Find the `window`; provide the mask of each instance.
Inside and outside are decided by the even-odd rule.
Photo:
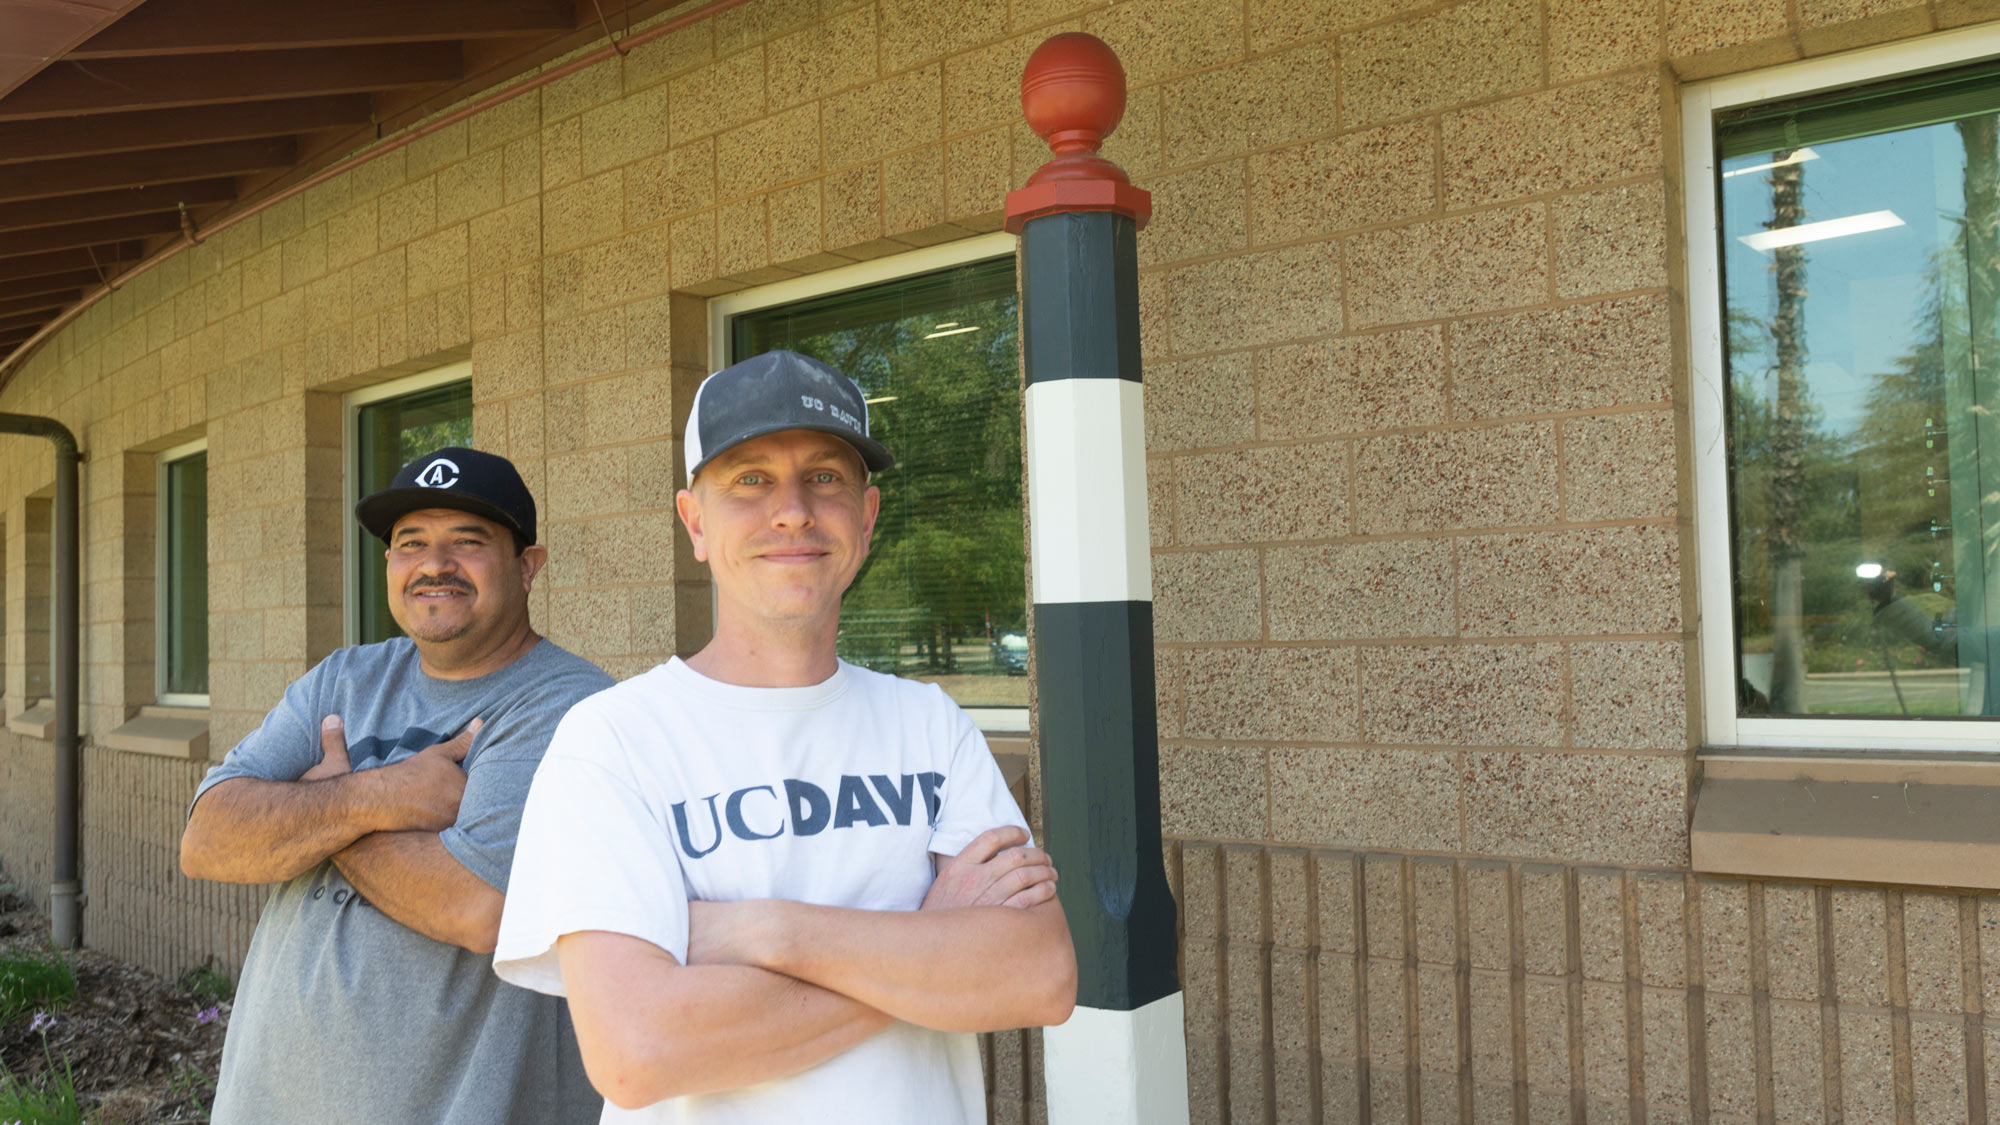
[[[362,497],[389,485],[402,466],[425,452],[446,446],[473,447],[472,404],[469,364],[462,363],[349,395],[347,511]],[[382,543],[353,522],[348,536],[350,587],[348,635],[352,643],[372,643],[403,635],[389,613]]]
[[[2000,252],[2000,62],[1978,59],[1991,37],[1943,36],[1693,87],[1687,99],[1689,231],[1715,230],[1714,241],[1691,237],[1703,685],[1708,742],[1727,745],[1996,749],[2000,711],[2000,656],[1988,634],[2000,617]]]
[[[199,441],[163,452],[159,459],[157,546],[159,585],[157,595],[158,700],[164,705],[208,706],[208,598],[206,441]]]
[[[1025,730],[1027,622],[1022,475],[1020,358],[1013,238],[998,234],[725,297],[712,303],[717,367],[779,347],[819,358],[854,378],[867,397],[871,430],[896,456],[897,464],[876,476],[884,500],[870,555],[843,602],[839,649],[842,658],[873,669],[938,683],[988,730]]]

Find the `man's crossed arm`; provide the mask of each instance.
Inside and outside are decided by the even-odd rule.
[[[919,912],[820,907],[780,900],[691,904],[688,964],[643,939],[598,930],[567,934],[558,940],[558,956],[587,1071],[601,1094],[622,1108],[636,1108],[670,1097],[738,1088],[794,1075],[844,1052],[898,1019],[941,1030],[979,1031],[1063,1022],[1074,1003],[1076,970],[1069,932],[1054,894],[1055,870],[1019,827],[989,830],[944,863]]]
[[[218,783],[196,802],[181,840],[181,870],[191,878],[256,884],[288,881],[329,859],[369,902],[395,920],[434,939],[486,954],[494,948],[503,900],[501,893],[464,867],[446,850],[437,833],[454,824],[467,778],[460,764],[482,724],[477,718],[455,736],[391,766],[352,773],[342,725],[331,715],[321,728],[322,761],[295,782],[239,777]]]

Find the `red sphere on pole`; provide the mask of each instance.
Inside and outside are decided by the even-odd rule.
[[[1016,233],[1032,218],[1068,211],[1112,211],[1125,214],[1143,228],[1150,216],[1150,194],[1131,185],[1122,168],[1095,154],[1118,125],[1126,106],[1126,76],[1113,50],[1100,39],[1079,31],[1053,35],[1032,52],[1021,78],[1021,101],[1025,120],[1049,145],[1055,156],[1032,175],[1022,189],[1008,193],[1005,228]]]

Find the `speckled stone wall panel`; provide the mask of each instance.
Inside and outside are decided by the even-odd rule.
[[[1177,466],[1176,529],[1179,543],[1192,546],[1329,538],[1349,532],[1350,446],[1344,442],[1317,442],[1181,458]]]
[[[1192,739],[1349,742],[1356,734],[1355,654],[1353,648],[1247,648],[1191,649],[1184,667],[1185,736]]]
[[[1244,164],[1239,158],[1188,170],[1146,177],[1137,182],[1152,193],[1154,216],[1138,246],[1138,258],[1141,268],[1243,249],[1247,242],[1247,211]]]
[[[1771,1064],[1774,1116],[1777,1120],[1806,1122],[1826,1119],[1822,1065],[1822,1043],[1821,1014],[1818,1006],[1778,1001],[1770,1005]]]
[[[1952,895],[1925,893],[1904,893],[1903,914],[1907,993],[1911,1009],[1930,1012],[1955,1013],[1962,1011],[1962,967],[1958,898]]]
[[[1261,943],[1267,939],[1266,912],[1264,904],[1264,850],[1258,846],[1235,845],[1222,848],[1222,873],[1224,893],[1224,935],[1232,943]]]
[[[1677,865],[1687,862],[1685,765],[1677,758],[1571,753],[1515,753],[1475,751],[1465,754],[1465,815],[1467,850],[1483,854],[1529,856],[1589,863]]]
[[[1424,425],[1445,421],[1446,413],[1442,332],[1431,327],[1319,341],[1260,350],[1256,360],[1257,425],[1259,437],[1278,440]]]
[[[1355,894],[1355,856],[1352,852],[1336,850],[1314,850],[1313,857],[1318,938],[1323,951],[1353,954],[1357,949]]]
[[[1936,22],[1929,5],[1921,0],[1801,0],[1799,7],[1799,41],[1807,54],[1820,54],[1866,46],[1932,31]]]
[[[1369,853],[1362,856],[1363,887],[1360,901],[1362,921],[1365,925],[1368,957],[1377,959],[1402,957],[1405,949],[1402,915],[1407,906],[1403,886],[1404,868],[1410,857],[1389,853]]]
[[[1914,1119],[1925,1122],[1963,1120],[1966,1106],[1965,1091],[1966,1076],[1964,1031],[1961,1022],[1912,1018],[1910,1030],[1911,1071],[1914,1085]]]
[[[1312,915],[1312,886],[1314,881],[1311,852],[1301,849],[1270,848],[1266,850],[1266,891],[1269,913],[1270,939],[1274,945],[1296,951],[1306,950],[1314,946],[1314,921]]]
[[[1685,660],[1682,641],[1620,641],[1575,644],[1570,647],[1574,745],[1581,747],[1664,750],[1685,748],[1689,742],[1684,676]]]
[[[1558,634],[1657,633],[1677,631],[1680,626],[1679,583],[1661,578],[1678,574],[1679,538],[1673,526],[1594,528],[1563,532],[1525,532],[1463,538],[1457,542],[1459,629],[1462,635],[1489,637]]]
[[[1439,593],[1450,588],[1453,572],[1451,542],[1444,539],[1409,539],[1273,548],[1265,553],[1266,592],[1270,634],[1273,640],[1383,639],[1451,636],[1454,631],[1450,602]]]
[[[1155,639],[1162,643],[1194,643],[1257,640],[1261,638],[1260,568],[1255,550],[1217,550],[1156,555],[1153,565]]]
[[[1389,744],[1519,746],[1552,746],[1561,744],[1563,709],[1560,645],[1514,645],[1441,646],[1417,645],[1364,650],[1360,658],[1362,737],[1368,742]],[[1511,850],[1490,854],[1515,855]]]
[[[1677,472],[1674,416],[1667,411],[1646,411],[1564,420],[1559,429],[1564,461],[1562,477],[1565,517],[1579,522],[1671,516],[1677,512]]]
[[[1537,203],[1472,213],[1349,236],[1345,243],[1349,305],[1357,328],[1402,322],[1425,321],[1538,304],[1547,299],[1547,208]],[[1623,201],[1622,196],[1594,210],[1570,204],[1570,228],[1593,221],[1606,222]],[[1592,259],[1577,263],[1593,277],[1602,271]],[[1637,237],[1631,232],[1621,232],[1623,239]]]
[[[1474,0],[1425,17],[1389,23],[1343,36],[1339,45],[1344,88],[1343,125],[1355,126],[1424,112],[1530,87],[1540,81],[1543,63],[1539,6],[1523,0]]]
[[[1335,51],[1330,43],[1320,42],[1179,79],[1165,86],[1163,115],[1164,159],[1167,166],[1180,166],[1286,144],[1329,131],[1336,117]]]
[[[1475,971],[1470,981],[1471,1067],[1474,1085],[1474,1121],[1512,1120],[1513,1066],[1513,1020],[1511,984],[1505,974]]]
[[[1583,188],[1660,171],[1662,154],[1660,131],[1661,110],[1658,83],[1651,74],[1626,74],[1484,104],[1442,115],[1442,151],[1445,155],[1445,204],[1451,208],[1478,206],[1564,189]]]
[[[1539,1094],[1549,1107],[1566,1106],[1570,1087],[1568,995],[1563,980],[1543,976],[1529,976],[1525,983],[1525,1033],[1528,1082],[1532,1096]],[[1542,1119],[1537,1115],[1531,1110],[1531,1119]]]
[[[1451,851],[1462,844],[1456,814],[1458,781],[1455,755],[1447,753],[1386,751],[1314,747],[1281,747],[1270,750],[1271,817],[1273,838],[1297,843]]]
[[[1689,1106],[1689,1058],[1687,1040],[1686,1000],[1683,993],[1649,990],[1642,994],[1642,1027],[1644,1039],[1643,1074],[1650,1121],[1656,1119],[1670,1121],[1687,1119]]]
[[[1452,406],[1458,417],[1482,418],[1597,409],[1616,405],[1667,402],[1671,367],[1669,307],[1663,296],[1641,296],[1463,322],[1454,326],[1451,354],[1453,367]]]
[[[1229,1104],[1231,1120],[1262,1120],[1268,1111],[1267,1072],[1270,1059],[1261,1035],[1268,1015],[1268,986],[1265,951],[1253,945],[1231,943],[1226,950],[1226,967],[1229,996],[1228,1026]]]
[[[1707,1053],[1706,1060],[1710,1111],[1726,1119],[1754,1120],[1756,1112],[1755,1034],[1751,999],[1747,996],[1709,992],[1705,998]]]
[[[1982,895],[1978,902],[1979,961],[1984,1012],[2000,1012],[2000,898],[1990,895]]]
[[[1760,46],[1770,41],[1784,38],[1790,32],[1787,0],[1733,0],[1719,4],[1711,0],[1666,0],[1666,47],[1668,55],[1678,57],[1719,51],[1723,49]]]
[[[1524,863],[1519,867],[1520,953],[1524,970],[1531,975],[1558,976],[1567,972],[1568,946],[1566,919],[1566,875],[1560,867],[1544,863]]]
[[[1888,1123],[1898,1120],[1893,1069],[1893,1035],[1890,1016],[1883,1012],[1843,1006],[1839,1015],[1841,1076],[1843,1109],[1848,1120]]]
[[[1843,1002],[1882,1006],[1889,1002],[1885,895],[1880,889],[1835,887],[1832,892],[1833,934],[1837,991]]]
[[[1805,885],[1772,883],[1763,889],[1764,943],[1768,989],[1773,997],[1790,1000],[1809,1001],[1818,999],[1818,924],[1815,889]]]
[[[1551,205],[1558,296],[1572,298],[1620,291],[1663,287],[1667,282],[1667,226],[1664,182],[1652,180],[1558,198]]]
[[[1465,866],[1469,958],[1474,969],[1498,973],[1505,973],[1511,965],[1509,930],[1509,867],[1499,860],[1471,860]]]
[[[1556,83],[1654,61],[1659,57],[1662,43],[1661,9],[1658,0],[1551,0],[1547,6],[1550,78]]]
[[[1429,118],[1361,130],[1249,156],[1249,240],[1258,245],[1326,235],[1364,226],[1407,219],[1431,212],[1437,207],[1436,166],[1436,124]]]
[[[1414,897],[1416,950],[1419,961],[1434,966],[1452,966],[1456,959],[1456,889],[1453,861],[1440,857],[1418,857],[1411,866]]]
[[[1213,260],[1172,272],[1169,280],[1171,348],[1180,356],[1338,333],[1342,326],[1341,287],[1337,245],[1320,241]]]
[[[1704,983],[1710,991],[1748,995],[1750,988],[1749,906],[1747,884],[1737,881],[1702,878],[1697,881],[1700,898]]]
[[[1369,1009],[1367,1056],[1370,1063],[1368,1096],[1373,1115],[1384,1120],[1407,1120],[1410,1109],[1406,1090],[1409,1022],[1405,998],[1406,986],[1404,969],[1400,961],[1370,960],[1366,967]]]
[[[1580,941],[1579,960],[1582,973],[1588,980],[1622,984],[1625,978],[1623,876],[1617,869],[1580,869],[1575,880]]]
[[[1145,372],[1144,399],[1147,452],[1157,453],[1212,446],[1234,445],[1254,440],[1256,428],[1255,387],[1252,353],[1238,352],[1194,360],[1149,365]]]
[[[1251,748],[1166,745],[1160,748],[1160,795],[1162,810],[1162,831],[1170,835],[1215,839],[1268,839],[1265,751]]]
[[[1143,0],[1098,11],[1085,19],[1083,29],[1103,39],[1117,52],[1131,85],[1140,86],[1240,58],[1244,37],[1244,14],[1241,6],[1209,4],[1198,0]]]
[[[1356,449],[1356,531],[1361,534],[1383,534],[1553,523],[1557,511],[1555,430],[1547,423],[1517,424],[1399,434],[1364,439]]]
[[[1314,1071],[1311,979],[1314,970],[1308,953],[1290,949],[1273,949],[1270,953],[1271,1068],[1273,1077],[1272,1109],[1276,1123],[1312,1122]]]

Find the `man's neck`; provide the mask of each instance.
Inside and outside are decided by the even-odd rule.
[[[510,631],[496,644],[484,647],[478,652],[459,651],[456,643],[432,644],[416,641],[421,670],[432,678],[451,681],[476,679],[506,667],[522,657],[542,639],[524,620],[517,629]]]
[[[709,645],[685,661],[690,668],[713,680],[744,687],[804,687],[822,683],[835,673],[838,663],[835,646],[838,619],[791,628],[766,626],[755,629],[730,621],[726,613]]]

